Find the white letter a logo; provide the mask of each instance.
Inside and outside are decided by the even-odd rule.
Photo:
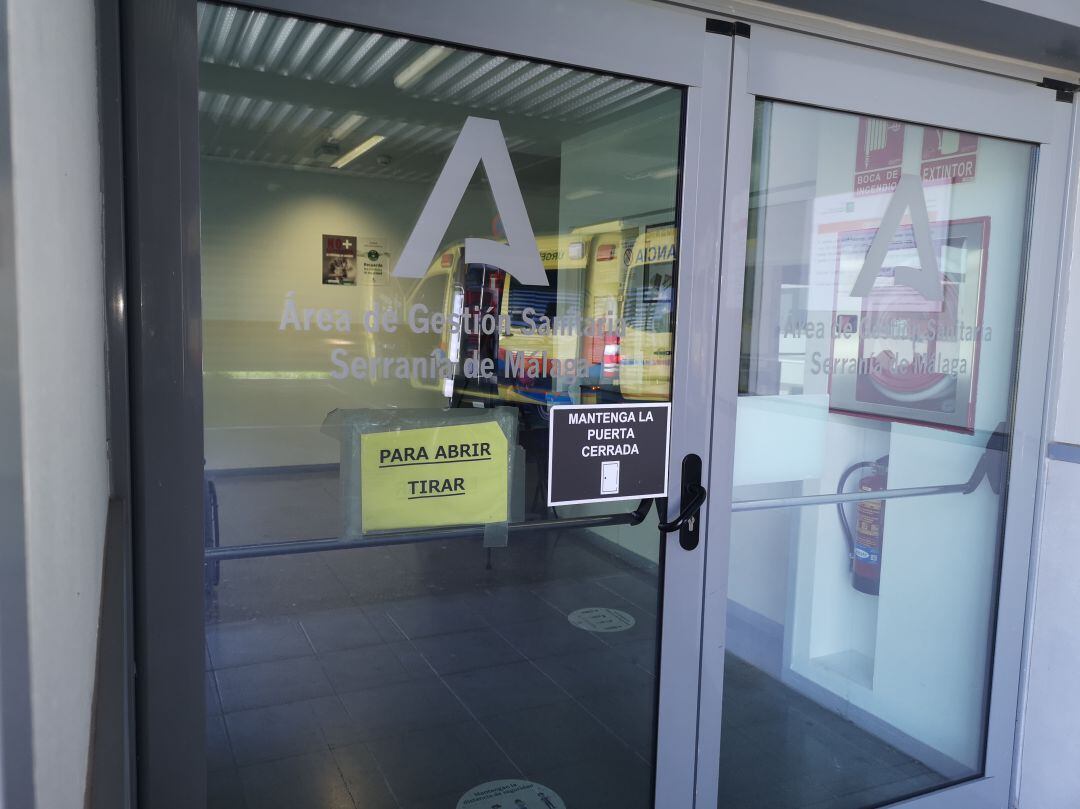
[[[476,238],[465,238],[465,263],[493,265],[509,273],[523,284],[544,286],[548,284],[520,189],[498,121],[469,116],[466,120],[393,272],[395,276],[414,278],[423,277],[462,199],[478,164],[482,163],[507,237],[507,244]]]
[[[928,301],[943,301],[942,281],[929,229],[928,212],[919,177],[904,173],[893,193],[851,292],[851,297],[865,297],[871,293],[876,279],[880,272],[891,241],[897,230],[905,210],[910,210],[913,236],[919,257],[920,268],[903,266],[894,268],[895,282],[909,287],[918,292]]]

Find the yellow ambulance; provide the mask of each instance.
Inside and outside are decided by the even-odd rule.
[[[438,351],[442,357],[449,357],[454,349],[453,342],[458,341],[457,352],[461,353],[460,336],[454,334],[450,327],[450,316],[462,309],[463,301],[454,299],[461,296],[464,272],[464,245],[459,243],[445,247],[436,257],[425,275],[405,298],[403,309],[399,314],[401,320],[396,333],[396,341],[391,352],[401,356],[429,357],[433,351]],[[441,378],[424,378],[413,376],[409,379],[413,387],[440,391],[448,397],[453,389]],[[428,330],[423,327],[429,322],[432,314],[442,315],[440,328]],[[421,328],[413,329],[410,319],[419,324]]]
[[[672,225],[647,230],[635,240],[622,285],[621,315],[622,331],[618,355],[620,394],[626,400],[666,401],[670,395],[673,355],[674,279],[673,273],[677,246],[677,229]]]
[[[504,329],[498,338],[497,362],[500,398],[506,401],[544,405],[572,403],[568,386],[617,388],[617,364],[613,360],[619,345],[615,332],[619,308],[620,288],[635,231],[614,231],[595,234],[565,234],[537,237],[537,246],[549,282],[547,287],[524,285],[512,277],[504,276],[500,312]]]

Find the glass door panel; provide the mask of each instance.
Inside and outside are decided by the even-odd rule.
[[[759,99],[755,113],[732,506],[720,768],[719,806],[834,809],[883,805],[983,773],[1007,474],[1036,148],[1027,143]]]
[[[603,809],[652,806],[660,581],[663,569],[655,523],[626,519],[636,502],[549,508],[547,493],[549,407],[556,404],[670,401],[680,151],[684,92],[673,87],[227,5],[199,4],[203,355],[207,564],[205,586],[208,776],[213,807],[583,807]],[[443,221],[418,235],[420,214],[469,149],[478,150]],[[373,488],[374,474],[392,466],[401,479]],[[470,239],[489,240],[488,258],[476,262]],[[522,217],[534,239],[521,248]]]

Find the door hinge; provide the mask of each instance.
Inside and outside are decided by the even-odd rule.
[[[1037,86],[1053,90],[1056,92],[1056,100],[1067,103],[1072,103],[1074,99],[1074,95],[1077,89],[1080,89],[1080,84],[1077,84],[1051,78],[1044,78]]]
[[[750,37],[750,24],[743,22],[709,18],[706,21],[706,31],[710,33],[728,36],[735,36]]]

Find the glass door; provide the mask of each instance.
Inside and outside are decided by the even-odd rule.
[[[689,438],[682,417],[711,382],[711,355],[685,360],[675,317],[702,283],[682,257],[697,216],[696,179],[687,186],[683,162],[700,160],[701,88],[572,67],[365,27],[207,1],[197,15],[204,587],[207,806],[232,808],[593,809],[689,805],[692,781],[663,771],[663,762],[690,760],[695,740],[677,725],[696,710],[696,687],[683,689],[678,678],[697,675],[702,552],[671,561],[652,509],[663,483],[628,500],[639,461],[634,427],[618,414],[670,420],[673,494]],[[569,495],[551,449],[553,416],[571,405],[612,416],[587,434],[583,449],[607,452],[599,497],[584,480]],[[726,83],[731,40],[724,40],[711,81]],[[661,674],[660,623],[677,627],[662,651],[672,685]],[[715,312],[705,307],[703,331],[712,334]]]
[[[714,461],[702,723],[709,735],[698,762],[719,784],[706,806],[851,809],[909,801],[918,806],[981,807],[1007,803],[1026,573],[1036,461],[1028,449],[1040,432],[1049,317],[1058,242],[1066,120],[1051,91],[1013,81],[924,66],[914,60],[755,27],[749,43],[737,43],[733,91],[733,159],[729,192],[721,331],[732,340],[719,362],[718,388],[731,409],[719,412],[714,451],[732,464],[721,472]],[[1015,104],[1016,116],[987,116],[985,109]]]

